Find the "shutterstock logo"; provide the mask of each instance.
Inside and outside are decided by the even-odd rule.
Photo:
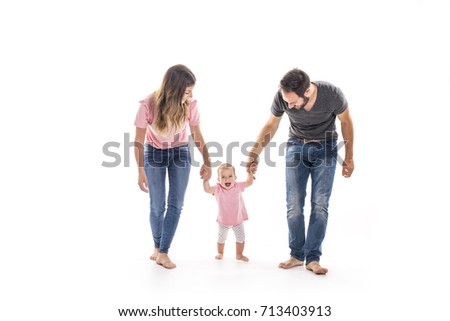
[[[334,144],[329,144],[324,141],[308,143],[303,144],[308,148],[299,148],[288,141],[277,145],[277,142],[268,142],[265,146],[259,158],[259,163],[262,163],[269,167],[274,167],[286,164],[280,164],[273,160],[272,157],[285,156],[287,151],[291,160],[290,164],[297,164],[302,161],[313,161],[317,154],[323,154],[330,158],[336,158],[337,162],[342,165],[343,161],[339,154],[339,150],[345,146],[345,142],[341,141]],[[124,133],[123,138],[123,142],[111,141],[105,143],[102,148],[103,155],[108,158],[101,163],[102,167],[110,168],[121,167],[130,167],[130,162],[135,162],[134,157],[135,143],[130,138],[130,133]],[[229,163],[233,164],[233,155],[239,150],[241,154],[244,158],[252,156],[250,151],[256,142],[251,141],[243,142],[233,141],[225,145],[218,142],[211,141],[206,143],[211,160],[211,167],[217,167],[222,162],[214,159],[222,159]],[[199,167],[203,164],[201,156],[195,156],[200,153],[194,153],[195,145],[191,138],[188,145],[191,157],[191,166]],[[244,167],[248,164],[242,161],[238,165]],[[140,146],[142,151],[144,147]]]

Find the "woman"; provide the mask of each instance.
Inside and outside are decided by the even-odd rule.
[[[142,191],[149,192],[150,200],[150,222],[154,243],[154,252],[150,259],[168,269],[172,269],[177,266],[169,259],[168,252],[176,230],[184,201],[185,192],[188,184],[191,165],[188,143],[187,124],[189,126],[193,139],[203,158],[203,164],[200,171],[201,179],[209,179],[211,176],[210,159],[200,128],[199,114],[197,106],[197,101],[192,99],[192,94],[196,80],[194,75],[185,65],[176,65],[169,68],[165,74],[159,89],[140,102],[140,106],[136,118],[135,155],[138,166],[138,185]],[[166,205],[166,178],[167,174],[169,181]]]

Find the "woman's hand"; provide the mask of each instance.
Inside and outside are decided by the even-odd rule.
[[[200,175],[201,179],[205,181],[210,179],[212,174],[211,167],[206,165],[207,164],[203,164],[200,170]]]
[[[144,171],[139,171],[138,178],[138,184],[141,190],[144,192],[148,193],[148,182],[147,177]]]

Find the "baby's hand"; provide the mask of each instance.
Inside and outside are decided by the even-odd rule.
[[[252,173],[253,174],[253,179],[257,179],[256,178],[254,175],[255,174],[257,170],[257,166],[259,166],[255,163],[254,163],[250,165],[249,169],[249,173]]]

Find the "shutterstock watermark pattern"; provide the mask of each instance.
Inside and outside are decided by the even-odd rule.
[[[105,143],[102,147],[102,153],[107,159],[102,161],[101,166],[106,168],[127,167],[131,166],[130,162],[134,162],[135,141],[130,139],[130,133],[124,133],[123,138],[123,142],[111,141]],[[211,167],[218,167],[222,162],[214,159],[223,159],[229,163],[233,163],[233,154],[238,148],[244,157],[254,157],[250,151],[257,142],[251,141],[243,142],[233,141],[225,145],[214,141],[205,143],[211,159]],[[274,150],[276,157],[284,157],[286,153],[287,141],[279,144],[273,141],[269,141],[265,146],[262,152],[262,156],[258,157],[259,163],[262,163],[269,167],[277,167],[277,162],[272,159]],[[314,144],[313,148],[320,152],[324,150],[327,155],[332,155],[337,158],[337,162],[341,165],[345,163],[338,152],[345,146],[345,141],[339,141],[333,148],[324,141],[305,142],[305,144]],[[191,166],[196,167],[201,167],[203,162],[196,159],[196,153],[193,151],[197,148],[191,137],[188,146],[191,157]],[[308,161],[312,161],[309,154],[299,157],[300,160]],[[240,161],[239,166],[245,167],[248,165],[245,161]],[[140,146],[140,150],[144,151],[144,146]]]

